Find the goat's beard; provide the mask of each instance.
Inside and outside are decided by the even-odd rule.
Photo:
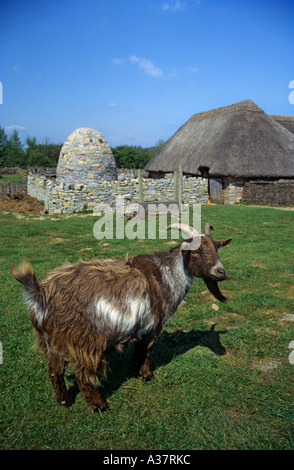
[[[205,278],[203,279],[206,285],[209,290],[213,295],[216,299],[222,302],[226,302],[227,300],[227,299],[221,292],[218,286],[218,285],[217,281],[214,280],[209,278]]]

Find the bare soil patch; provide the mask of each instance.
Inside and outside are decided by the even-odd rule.
[[[0,208],[1,210],[17,212],[24,212],[43,213],[44,207],[39,203],[38,199],[32,197],[27,194],[16,193],[11,195],[0,195]]]

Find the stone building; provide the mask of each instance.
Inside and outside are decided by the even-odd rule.
[[[57,169],[57,182],[66,184],[71,183],[87,184],[96,183],[102,181],[112,181],[117,179],[116,166],[115,160],[110,147],[102,135],[97,130],[90,128],[82,127],[71,133],[64,143],[60,153]]]

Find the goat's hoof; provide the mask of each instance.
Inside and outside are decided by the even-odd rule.
[[[93,412],[97,412],[101,411],[102,412],[106,410],[108,406],[106,402],[105,404],[102,405],[102,404],[98,406],[97,405],[91,406],[91,407],[93,411]]]
[[[142,377],[145,381],[149,381],[154,378],[154,375],[152,371],[150,370],[148,371],[140,371],[140,373]]]
[[[107,402],[103,400],[99,401],[97,401],[91,404],[89,404],[93,411],[97,412],[102,411],[104,411],[108,406]]]
[[[60,405],[66,408],[72,405],[73,401],[74,400],[70,397],[67,398],[67,399],[59,401]]]

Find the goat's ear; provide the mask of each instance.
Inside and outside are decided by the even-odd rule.
[[[230,238],[226,240],[220,240],[216,241],[217,247],[219,248],[227,246],[231,243],[232,239],[233,238]]]

